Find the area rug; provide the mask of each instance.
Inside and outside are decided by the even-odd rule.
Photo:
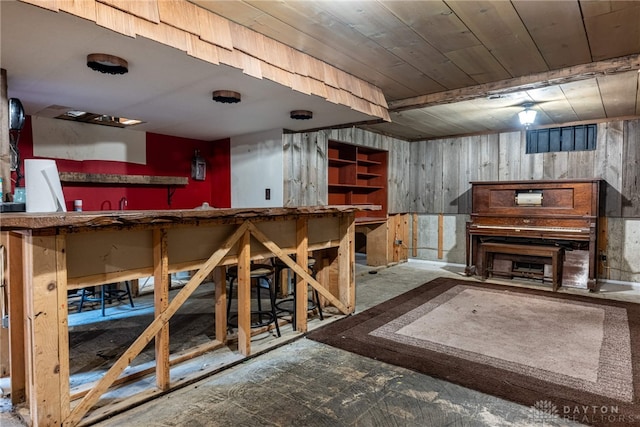
[[[361,355],[416,371],[530,407],[533,421],[541,422],[564,419],[592,425],[640,425],[640,305],[598,298],[445,278],[439,278],[372,308],[311,332],[308,338]]]

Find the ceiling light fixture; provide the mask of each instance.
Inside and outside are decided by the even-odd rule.
[[[306,110],[295,110],[290,112],[290,115],[291,119],[298,120],[308,120],[312,118],[314,114],[310,111]]]
[[[128,65],[127,61],[119,57],[107,54],[97,53],[87,55],[87,66],[93,70],[107,74],[120,75],[128,73]]]
[[[521,124],[527,128],[534,123],[536,118],[537,112],[531,108],[533,106],[532,102],[523,104],[524,110],[518,113],[518,116]]]
[[[241,101],[241,93],[229,90],[217,90],[212,93],[212,99],[217,102],[224,103],[237,103]]]

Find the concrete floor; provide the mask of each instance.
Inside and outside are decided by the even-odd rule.
[[[219,373],[96,424],[102,426],[315,426],[537,426],[543,424],[533,419],[529,408],[506,401],[404,369],[336,349],[304,338],[300,338],[236,365]],[[446,276],[468,279],[462,275],[463,267],[427,262],[414,261],[376,270],[357,263],[356,313],[438,277]],[[640,290],[621,285],[605,284],[599,293],[592,296],[640,301]],[[22,426],[20,422],[6,410],[10,409],[4,398],[0,403],[0,426],[7,427]],[[561,421],[554,423],[545,420],[544,425],[570,426],[575,424]],[[564,292],[588,294],[587,290],[563,289]],[[533,283],[521,282],[522,286],[540,286]]]

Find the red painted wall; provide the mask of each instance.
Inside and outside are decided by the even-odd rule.
[[[120,201],[126,198],[127,204],[126,210],[190,209],[199,206],[205,201],[214,207],[227,208],[231,206],[230,171],[230,139],[225,139],[211,142],[150,133],[146,133],[146,150],[147,164],[143,165],[125,162],[92,160],[80,161],[55,159],[59,172],[75,172],[136,175],[177,176],[189,177],[188,185],[172,187],[171,205],[168,204],[168,186],[126,185],[110,185],[71,183],[63,183],[63,191],[68,211],[73,209],[74,199],[83,199],[83,211],[108,210],[119,210]],[[33,142],[31,124],[31,117],[27,118],[18,143],[21,160],[33,158]],[[203,182],[191,179],[191,161],[196,148],[207,163],[206,178]],[[15,172],[11,177],[15,180]]]

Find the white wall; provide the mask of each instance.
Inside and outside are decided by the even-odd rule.
[[[146,164],[146,133],[141,131],[48,118],[32,116],[33,146],[34,156],[82,161],[87,160],[108,160],[142,164]]]
[[[231,138],[230,148],[231,156],[231,208],[257,207],[283,207],[283,141],[281,128]],[[265,199],[265,189],[270,189],[270,200]]]

